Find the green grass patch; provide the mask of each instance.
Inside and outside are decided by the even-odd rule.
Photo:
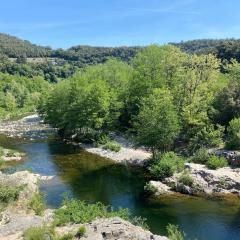
[[[44,227],[36,227],[30,228],[24,232],[24,240],[38,240],[51,239],[55,239],[54,229],[50,227],[42,226]]]
[[[184,232],[181,231],[178,226],[171,224],[170,223],[167,227],[167,231],[169,240],[183,240],[185,239],[185,235]]]

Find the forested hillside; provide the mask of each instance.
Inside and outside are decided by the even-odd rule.
[[[181,48],[185,52],[193,54],[193,53],[200,54],[206,54],[211,53],[215,55],[222,60],[226,59],[226,60],[230,61],[233,58],[240,62],[240,40],[238,39],[222,39],[218,40],[210,39],[201,39],[199,40],[195,40],[178,43],[172,43],[172,44]]]
[[[22,56],[29,57],[46,57],[51,55],[51,49],[49,48],[38,46],[29,42],[6,34],[0,33],[0,54],[1,54],[5,55],[11,58],[17,58]]]

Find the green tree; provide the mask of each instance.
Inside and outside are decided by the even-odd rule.
[[[169,91],[165,89],[155,89],[152,94],[144,98],[142,102],[142,106],[138,116],[137,116],[135,125],[136,133],[137,131],[136,141],[138,145],[143,145],[149,148],[152,152],[154,157],[157,150],[164,151],[170,149],[174,141],[178,135],[180,129],[177,115],[172,101],[173,101],[172,97]]]

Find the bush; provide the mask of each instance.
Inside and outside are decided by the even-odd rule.
[[[223,157],[211,156],[208,161],[207,163],[207,167],[210,169],[216,169],[224,167],[226,167],[228,164],[227,160]]]
[[[197,150],[195,154],[191,157],[191,161],[195,163],[204,164],[206,164],[210,157],[207,150],[205,148],[201,148]]]
[[[31,199],[28,205],[30,209],[34,210],[34,212],[38,215],[42,215],[46,207],[45,200],[43,194],[39,193],[35,193]]]
[[[103,149],[112,150],[110,151],[119,152],[121,150],[121,146],[118,144],[114,142],[109,141],[109,142],[106,143],[103,147]]]
[[[185,234],[181,231],[180,231],[178,226],[171,224],[170,223],[167,227],[168,237],[170,240],[184,240],[184,238]]]
[[[147,183],[144,187],[144,191],[149,192],[147,193],[154,194],[157,190],[157,188],[150,183]]]
[[[159,155],[154,162],[150,168],[150,171],[157,179],[162,180],[165,178],[170,177],[176,172],[179,172],[183,170],[184,168],[184,160],[173,152],[166,152],[166,153]]]
[[[21,186],[13,187],[4,185],[0,185],[0,202],[3,203],[8,203],[12,201],[16,201],[18,199],[20,192],[23,188],[23,186]]]
[[[47,227],[43,226],[45,227],[35,227],[31,228],[26,231],[25,230],[24,236],[24,240],[36,240],[53,239],[54,237],[54,232],[52,228]]]
[[[120,209],[115,211],[109,207],[102,204],[103,203],[87,204],[86,202],[78,200],[72,199],[65,199],[63,203],[63,207],[55,211],[55,223],[57,226],[66,224],[67,223],[87,223],[92,221],[96,219],[97,218],[108,218],[117,216],[127,220],[129,219],[129,214],[127,209]]]
[[[229,149],[234,149],[232,150],[240,149],[240,118],[236,118],[232,120],[231,120],[227,129],[228,135],[228,139],[226,143],[226,148]]]
[[[179,177],[178,181],[183,184],[187,186],[192,187],[194,183],[194,182],[193,178],[189,175],[189,173],[185,171],[185,173],[184,171],[180,177]]]

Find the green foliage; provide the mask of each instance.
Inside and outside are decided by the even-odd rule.
[[[192,187],[194,183],[194,182],[193,178],[189,175],[189,172],[185,171],[180,175],[180,176],[178,180],[179,182],[187,186]]]
[[[112,150],[110,151],[119,152],[121,150],[121,146],[117,143],[112,141],[108,141],[108,142],[104,144],[103,149]]]
[[[34,210],[34,212],[38,215],[42,215],[46,207],[45,200],[43,194],[39,193],[35,193],[32,197],[28,204],[28,205],[30,209]]]
[[[80,238],[83,237],[86,232],[86,230],[85,226],[80,226],[77,232],[76,236]]]
[[[153,174],[156,179],[162,180],[165,178],[170,177],[176,172],[181,172],[184,168],[184,160],[173,152],[168,152],[158,155],[154,162],[150,168],[150,172]]]
[[[190,137],[189,142],[189,147],[188,147],[191,152],[195,152],[196,151],[200,148],[209,148],[218,147],[224,142],[222,141],[224,128],[220,126],[216,126],[207,124],[206,125],[199,128],[196,128],[188,131],[192,137]]]
[[[185,235],[184,232],[180,231],[178,226],[171,224],[170,223],[167,227],[168,237],[170,240],[183,240],[185,239]]]
[[[67,234],[66,234],[58,238],[55,239],[57,240],[74,240],[75,238],[73,234],[69,233]]]
[[[231,149],[236,150],[240,148],[240,118],[234,118],[234,119],[230,121],[229,126],[227,129],[228,135],[228,139],[226,143],[226,147],[227,149]]]
[[[228,166],[228,164],[227,160],[223,157],[211,156],[207,162],[207,167],[211,169],[215,169],[213,170],[220,168],[222,168]]]
[[[18,199],[20,192],[23,188],[23,186],[18,186],[16,187],[4,185],[0,185],[0,203],[8,203],[12,201],[16,201]]]
[[[147,193],[154,194],[157,190],[157,188],[151,184],[150,183],[146,183],[146,185],[144,187],[144,191],[149,192]]]
[[[11,76],[7,74],[0,73],[0,119],[8,118],[17,115],[28,112],[31,112],[35,110],[40,99],[41,94],[45,91],[49,89],[49,84],[40,77],[31,78],[33,79],[17,76]]]
[[[193,156],[192,156],[190,160],[195,163],[202,164],[206,164],[210,157],[209,153],[208,153],[207,149],[203,148],[201,148],[197,150]]]
[[[228,74],[224,74],[229,78],[229,83],[222,90],[218,91],[214,100],[213,104],[213,108],[211,114],[211,118],[216,122],[222,125],[228,125],[229,123],[232,119],[240,117],[240,94],[239,96],[240,88],[240,64],[235,61],[232,61],[232,63],[228,68]]]
[[[137,134],[136,139],[137,145],[143,145],[151,149],[154,154],[158,150],[162,151],[170,149],[174,141],[178,135],[180,129],[177,115],[172,101],[172,97],[168,90],[162,89],[155,89],[153,93],[146,98],[143,99],[141,109],[137,117],[135,127]]]
[[[24,232],[24,236],[23,234],[24,240],[39,240],[50,239],[54,239],[54,232],[53,228],[48,227],[44,226],[42,227],[34,227],[30,228]]]
[[[115,211],[111,209],[111,208],[102,204],[103,203],[88,204],[85,202],[78,200],[73,200],[65,199],[63,203],[63,207],[55,211],[55,224],[59,226],[59,225],[63,225],[67,223],[87,223],[92,221],[96,219],[97,218],[108,218],[116,216],[120,217],[127,220],[129,217],[128,210],[126,209],[120,209]]]

